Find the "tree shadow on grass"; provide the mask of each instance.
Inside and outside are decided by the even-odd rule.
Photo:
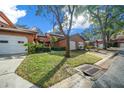
[[[82,50],[74,50],[70,52],[71,56],[71,58],[73,58],[81,55],[86,53],[88,51]]]
[[[48,53],[51,55],[64,56],[65,55],[65,51],[52,51]]]
[[[42,78],[35,84],[41,87],[45,87],[43,86],[45,83],[45,82],[49,81],[52,76],[54,76],[55,73],[63,66],[67,59],[67,58],[64,57],[58,65],[57,65],[50,71]]]
[[[70,58],[73,58],[81,55],[86,53],[88,51],[82,50],[74,50],[70,52],[71,56]],[[53,51],[48,53],[50,54],[51,55],[64,56],[65,55],[65,51]]]

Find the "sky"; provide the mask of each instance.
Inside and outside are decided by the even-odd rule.
[[[0,7],[0,11],[4,12],[7,17],[15,24],[26,25],[31,28],[33,27],[37,27],[41,29],[41,31],[43,31],[45,33],[51,32],[52,30],[52,26],[53,26],[51,22],[49,20],[51,19],[47,19],[45,16],[41,15],[42,16],[36,16],[35,13],[36,8],[35,10],[35,8],[28,5],[12,5],[10,4],[9,6],[7,5]],[[88,28],[90,24],[88,21],[84,24],[82,25],[81,23],[84,19],[85,18],[81,15],[77,18],[74,17],[75,23],[72,27],[73,29],[71,32],[71,34],[80,33],[84,30],[82,29]]]

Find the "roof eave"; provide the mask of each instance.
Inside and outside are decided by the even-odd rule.
[[[6,28],[0,27],[0,30],[8,31],[12,32],[25,33],[33,34],[38,33],[36,31],[28,30],[24,30],[11,28]]]

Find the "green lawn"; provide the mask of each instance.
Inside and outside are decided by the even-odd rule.
[[[93,64],[98,61],[102,59],[101,58],[92,54],[92,53],[80,51],[75,51],[71,52],[71,58],[68,58],[68,59],[63,56],[64,55],[64,51],[62,52],[56,52],[44,53],[34,54],[28,55],[19,67],[17,68],[16,73],[22,77],[39,86],[40,87],[49,87],[54,84],[74,74],[76,72],[71,68],[73,68],[80,65],[85,64]]]

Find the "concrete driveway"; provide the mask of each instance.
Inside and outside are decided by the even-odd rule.
[[[124,88],[124,49],[123,51],[121,50],[118,55],[117,54],[115,61],[114,59],[110,67],[106,73],[101,77],[97,80],[95,81],[92,87],[97,88]]]
[[[9,56],[1,56],[0,59],[0,87],[3,88],[9,88],[7,87],[12,88],[16,88],[14,87],[23,88],[36,87],[36,86],[26,80],[25,80],[19,76],[15,74],[15,71],[19,65],[20,65],[23,60],[24,60],[25,56],[19,55],[13,55]]]

